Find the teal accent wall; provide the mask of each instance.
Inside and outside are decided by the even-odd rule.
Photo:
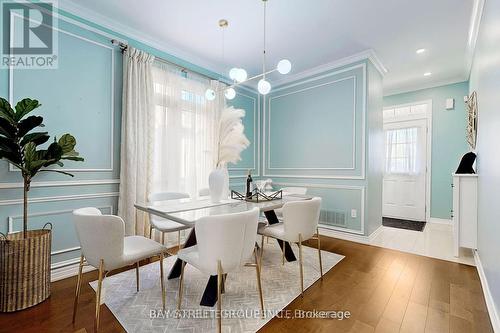
[[[477,162],[478,182],[478,256],[487,281],[482,281],[484,294],[491,297],[492,302],[488,306],[494,330],[498,331],[500,327],[500,262],[499,258],[500,250],[500,206],[499,202],[500,194],[500,156],[499,152],[500,134],[500,114],[499,110],[500,102],[500,36],[499,32],[500,16],[500,1],[485,1],[470,78],[470,92],[477,91],[478,113]]]
[[[13,70],[12,75],[5,69],[0,69],[0,96],[15,101],[25,97],[38,98],[42,105],[36,112],[45,118],[46,129],[50,134],[59,136],[66,131],[74,134],[78,141],[77,149],[87,160],[83,163],[66,162],[64,168],[74,174],[74,178],[52,173],[42,173],[35,178],[30,192],[29,223],[30,228],[38,228],[49,222],[53,223],[52,269],[61,268],[78,262],[80,254],[71,216],[72,209],[88,206],[98,207],[105,213],[116,213],[119,187],[119,165],[121,116],[122,56],[119,50],[110,43],[112,38],[126,41],[132,46],[196,72],[226,81],[223,76],[151,47],[137,40],[132,39],[67,12],[60,10],[57,17],[59,46],[59,68],[55,70]],[[6,161],[0,160],[0,232],[16,231],[21,229],[20,218],[22,211],[22,179],[20,173],[9,166]],[[255,146],[254,124],[258,123],[258,101],[254,102],[255,95],[242,89],[234,101],[235,105],[245,109],[248,115],[244,119],[247,135]],[[243,154],[243,159],[237,167],[246,168],[258,163],[258,151],[249,149]],[[230,172],[236,176],[240,171],[236,170]]]
[[[432,100],[432,147],[431,198],[431,217],[446,219],[450,219],[450,212],[452,208],[452,191],[451,186],[452,178],[452,174],[456,169],[462,156],[469,150],[466,140],[466,116],[465,105],[462,98],[468,94],[469,85],[467,81],[453,84],[447,85],[384,97],[383,102],[385,107],[427,100]],[[448,98],[455,98],[455,108],[452,110],[445,110],[445,100]]]
[[[377,127],[382,130],[381,119],[382,103],[381,78],[370,61],[360,61],[336,68],[276,87],[262,99],[262,179],[271,178],[276,188],[291,186],[303,186],[308,188],[308,194],[323,197],[322,209],[324,214],[345,214],[345,225],[335,224],[330,221],[322,221],[323,227],[364,235],[372,233],[381,223],[381,213],[377,216],[377,210],[381,211],[381,175],[372,164],[376,160],[369,160],[369,155],[371,138],[376,136]],[[373,174],[371,184],[367,179],[367,174]],[[351,210],[356,210],[356,216],[351,217]]]

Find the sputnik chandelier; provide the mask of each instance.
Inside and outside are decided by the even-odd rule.
[[[229,100],[233,99],[236,95],[235,87],[241,84],[260,78],[257,85],[257,89],[260,94],[265,95],[271,91],[271,84],[266,79],[266,75],[277,71],[281,74],[288,74],[291,70],[291,63],[289,60],[285,59],[280,60],[274,69],[266,71],[266,6],[267,0],[262,0],[263,4],[263,50],[262,73],[249,78],[245,69],[235,67],[230,69],[229,73],[229,77],[233,82],[232,84],[220,90],[215,91],[212,89],[207,89],[204,97],[208,100],[214,100],[216,97],[216,93],[223,90],[225,98]],[[224,30],[228,25],[228,21],[222,18],[219,22],[219,26],[222,30],[223,42],[222,50],[223,62],[224,60]]]

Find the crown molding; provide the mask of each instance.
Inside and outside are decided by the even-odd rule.
[[[323,73],[327,71],[335,69],[343,66],[350,65],[356,62],[366,60],[370,61],[381,75],[384,76],[388,72],[386,68],[380,60],[373,49],[369,49],[364,51],[354,54],[350,56],[335,60],[312,68],[287,76],[280,80],[274,81],[275,88],[277,88],[288,83],[301,80],[308,77]]]
[[[188,63],[194,67],[200,67],[222,78],[225,76],[219,74],[220,70],[217,65],[193,54],[186,52],[179,48],[165,41],[149,37],[148,34],[116,21],[105,16],[97,12],[84,7],[79,4],[74,0],[58,0],[58,9],[65,11],[89,22],[93,23],[110,30],[115,33],[123,35],[126,39],[119,39],[125,43],[129,43],[128,39],[133,39],[139,42],[147,45],[182,61]],[[167,60],[175,63],[175,60],[171,60]]]
[[[475,52],[476,45],[479,33],[480,26],[484,8],[485,0],[474,0],[473,10],[471,14],[471,18],[469,30],[468,39],[466,50],[465,65],[467,76],[468,78],[472,69],[473,59]]]
[[[392,89],[384,88],[384,97],[417,91],[422,90],[434,88],[463,82],[468,81],[468,77],[458,77],[450,79],[443,80],[430,82],[426,84],[415,84],[407,86],[403,88],[396,89]]]

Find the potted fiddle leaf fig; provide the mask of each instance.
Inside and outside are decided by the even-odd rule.
[[[71,176],[68,172],[47,167],[55,165],[63,167],[63,160],[81,161],[85,160],[75,151],[76,140],[71,134],[64,134],[59,139],[55,138],[46,148],[39,148],[51,139],[47,132],[34,130],[44,126],[42,117],[29,114],[41,105],[38,101],[27,98],[19,101],[13,109],[8,101],[0,97],[0,159],[4,159],[20,170],[23,180],[23,231],[6,234],[0,233],[0,312],[8,312],[20,310],[38,304],[50,296],[50,264],[51,242],[51,224],[49,229],[28,230],[28,194],[32,179],[40,172],[55,172]]]

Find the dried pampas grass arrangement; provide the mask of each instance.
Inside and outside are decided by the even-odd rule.
[[[242,123],[242,119],[245,115],[245,111],[241,109],[236,109],[233,107],[227,107],[221,113],[219,123],[218,148],[216,166],[218,167],[223,167],[229,163],[236,163],[241,160],[241,152],[247,148],[250,144],[250,142],[244,134],[244,127]]]

